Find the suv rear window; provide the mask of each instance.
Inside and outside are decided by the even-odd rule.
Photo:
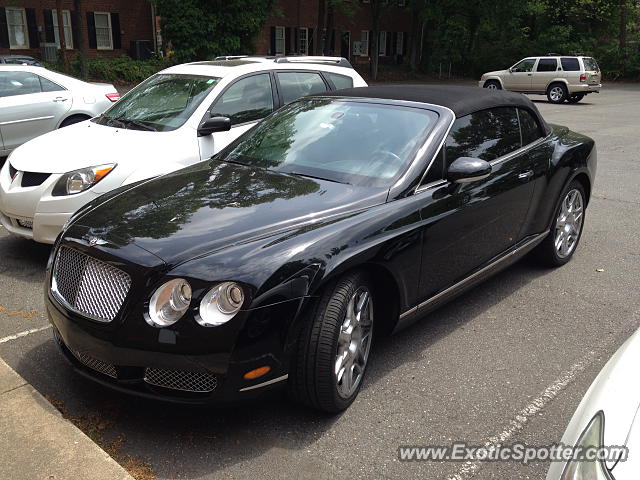
[[[577,58],[561,58],[561,62],[562,68],[565,71],[580,71],[580,67],[579,62]]]
[[[599,67],[597,63],[594,58],[588,57],[584,57],[583,60],[584,66],[586,71],[599,71]]]
[[[538,72],[543,72],[556,71],[557,69],[557,61],[554,57],[553,59],[540,59],[536,70]]]

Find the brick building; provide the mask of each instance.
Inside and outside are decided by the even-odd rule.
[[[302,54],[319,55],[319,0],[278,0],[271,15],[267,20],[256,46],[256,54],[269,55]],[[372,12],[369,0],[360,0],[350,14],[346,15],[337,7],[333,13],[333,22],[325,20],[324,25],[333,23],[333,27],[325,34],[329,54],[347,57],[354,63],[368,62],[371,56]],[[380,63],[400,63],[408,51],[409,34],[411,29],[411,13],[405,0],[388,0],[382,4],[382,13],[380,23]],[[324,11],[327,18],[332,15],[329,9]]]
[[[154,30],[154,13],[148,0],[82,0],[80,13],[74,10],[74,0],[62,0],[62,17],[64,29],[64,38],[67,49],[72,51],[78,48],[79,35],[82,35],[88,56],[93,57],[98,54],[106,56],[117,56],[130,53],[131,41],[145,39],[153,52]],[[56,0],[0,0],[0,55],[20,54],[43,58],[44,48],[56,44],[59,49],[60,43]]]

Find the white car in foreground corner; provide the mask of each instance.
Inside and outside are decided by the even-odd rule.
[[[612,458],[551,463],[546,480],[637,480],[640,466],[640,384],[637,380],[638,365],[640,365],[640,330],[637,330],[615,353],[598,375],[586,393],[573,416],[562,438],[561,443],[568,446],[582,447],[583,451],[607,447],[615,447],[615,451],[607,452],[607,456],[613,453]],[[621,447],[626,447],[626,454]]]
[[[124,185],[174,171],[209,158],[274,110],[303,96],[343,88],[367,86],[365,82],[346,60],[338,57],[244,57],[217,61],[193,63],[171,67],[149,78],[132,90],[103,114],[91,120],[38,137],[15,150],[0,172],[0,222],[10,233],[44,243],[53,243],[65,223],[75,211],[98,196]]]
[[[37,66],[28,66],[8,64],[1,64],[0,69],[0,157],[5,156],[22,144],[38,136],[50,131],[89,119],[102,113],[121,97],[113,85],[107,84],[89,83]]]

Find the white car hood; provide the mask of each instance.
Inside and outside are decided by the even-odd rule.
[[[497,70],[499,71],[494,71],[488,72],[483,74],[483,77],[490,76],[499,76],[509,72],[507,71],[509,70]]]
[[[21,171],[51,173],[64,173],[82,168],[109,163],[118,163],[119,167],[130,164],[132,168],[139,168],[146,163],[156,164],[160,162],[171,161],[185,157],[185,148],[184,141],[179,141],[183,128],[169,132],[156,132],[117,128],[100,125],[89,121],[86,121],[47,133],[23,144],[12,153],[10,161],[15,168]],[[194,130],[193,136],[195,144],[196,135]]]
[[[562,438],[562,442],[573,446],[593,416],[601,409],[604,413],[604,446],[621,446],[627,444],[627,438],[631,439],[632,424],[636,430],[640,428],[640,415],[638,411],[640,404],[640,382],[637,377],[638,367],[640,363],[640,330],[638,330],[618,349],[598,375],[586,393],[573,416]],[[610,469],[616,462],[608,462],[607,465]],[[618,465],[614,471],[615,476]]]

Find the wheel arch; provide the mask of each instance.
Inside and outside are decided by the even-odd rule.
[[[483,88],[488,82],[493,81],[497,81],[500,85],[502,89],[505,89],[504,84],[501,78],[496,76],[492,76],[487,78],[486,78],[483,84]]]
[[[547,84],[547,86],[544,92],[548,92],[551,87],[556,84],[562,84],[567,90],[567,94],[569,85],[568,81],[565,79],[560,78],[556,78],[552,80]]]
[[[74,118],[82,118],[81,122],[82,121],[87,120],[93,118],[93,115],[88,113],[82,112],[73,112],[63,117],[59,122],[57,126],[57,128],[61,128],[62,125],[68,120]]]

